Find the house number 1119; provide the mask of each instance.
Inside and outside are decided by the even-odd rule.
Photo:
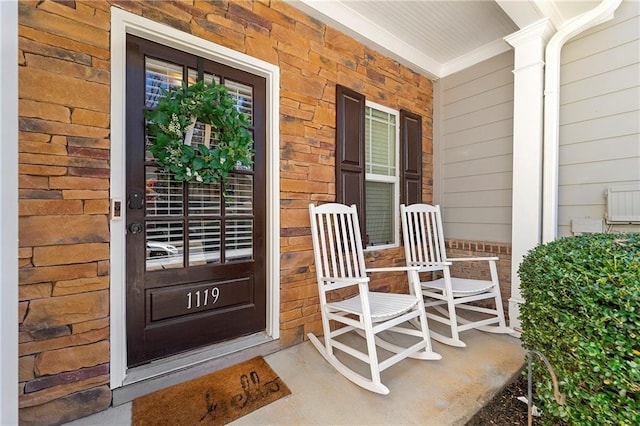
[[[199,290],[195,292],[188,292],[186,296],[187,296],[187,310],[194,308],[198,308],[202,306],[212,305],[216,303],[219,297],[220,292],[218,287],[214,287],[210,289],[206,288],[203,290]]]

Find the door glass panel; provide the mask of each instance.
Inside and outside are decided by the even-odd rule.
[[[226,78],[224,84],[226,86],[230,95],[235,99],[238,106],[238,111],[246,114],[249,118],[251,123],[253,123],[253,87]],[[190,68],[188,71],[188,85],[195,84],[198,80],[198,74],[196,70]],[[204,80],[207,85],[214,81],[218,84],[220,84],[220,77],[217,76],[210,73],[204,73]]]
[[[153,166],[146,166],[146,216],[179,216],[183,214],[183,183],[173,180],[170,173],[164,172]]]
[[[148,135],[146,131],[145,132],[145,161],[151,161],[155,160],[153,155],[149,149],[151,145],[155,142],[155,136]],[[146,129],[150,121],[145,118],[145,129]]]
[[[253,247],[252,243],[253,239],[253,220],[249,219],[245,219],[243,220],[228,220],[226,228],[225,251],[225,256],[227,261],[250,260],[253,258]]]
[[[189,266],[194,266],[215,263],[220,263],[220,220],[196,220],[189,222]]]
[[[203,184],[178,182],[168,173],[153,165],[154,157],[147,149],[145,154],[146,165],[145,169],[146,197],[145,208],[147,252],[147,270],[154,270],[222,263],[253,259],[253,195],[254,187],[253,166],[236,166],[250,173],[232,174],[225,181],[225,194],[223,195],[219,184]],[[146,71],[145,106],[151,109],[156,108],[163,89],[180,86],[183,79],[183,69],[180,65],[147,57],[145,61]],[[212,73],[204,73],[203,78],[207,84],[223,82],[237,103],[237,108],[253,122],[253,87],[230,79],[223,79]],[[216,128],[197,122],[191,140],[191,145],[203,144],[211,147],[217,143]],[[198,81],[198,70],[189,67],[186,78],[188,85]],[[147,137],[147,148],[153,142]],[[186,240],[190,246],[185,250]],[[188,223],[188,230],[183,227]]]
[[[238,215],[252,215],[253,211],[253,175],[232,175],[225,182],[225,187],[227,191],[225,201],[225,209],[227,214]]]
[[[236,101],[238,111],[245,114],[249,117],[249,121],[253,124],[253,91],[252,87],[226,78],[225,85],[231,95]]]
[[[148,271],[181,267],[183,266],[183,239],[182,222],[162,221],[153,222],[147,222],[146,229],[146,267]]]
[[[182,79],[182,66],[169,62],[147,57],[145,57],[145,64],[146,68],[145,77],[145,106],[150,109],[156,108],[163,91],[172,87],[180,87]],[[147,150],[153,141],[145,132],[145,138],[146,145],[145,156],[145,160],[149,161],[153,161],[153,155]],[[145,119],[145,129],[147,123]]]
[[[146,57],[145,60],[146,69],[145,106],[152,109],[156,107],[162,93],[162,89],[167,89],[172,86],[175,87],[180,87],[182,79],[182,66],[168,62]]]
[[[225,80],[225,85],[228,89],[230,94],[236,101],[238,111],[247,115],[250,123],[253,127],[253,106],[254,102],[253,97],[253,87],[228,79]],[[236,165],[236,170],[252,170],[252,165],[242,165],[238,163]]]
[[[191,146],[197,147],[200,143],[210,147],[216,144],[216,129],[210,125],[206,125],[200,122],[196,122],[191,142]],[[189,68],[188,73],[188,84],[190,85],[195,84],[198,80],[198,75],[197,70]],[[220,78],[209,73],[204,73],[204,80],[206,84],[211,84],[212,80],[219,84]]]
[[[189,215],[220,215],[220,190],[218,184],[189,184]]]
[[[189,67],[188,74],[188,84],[191,85],[197,82],[198,80],[198,75],[197,70],[190,68]],[[218,85],[220,82],[220,78],[210,73],[204,73],[204,78],[205,83],[209,85],[213,81],[215,81]]]

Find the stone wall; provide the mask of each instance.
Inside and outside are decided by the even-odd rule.
[[[19,228],[20,248],[19,295],[20,335],[19,352],[20,420],[22,424],[52,424],[86,415],[105,408],[110,404],[109,373],[109,226],[108,221],[109,171],[109,13],[87,4],[76,3],[76,9],[57,2],[20,2],[19,7]]]
[[[110,405],[109,370],[109,266],[110,86],[110,9],[112,5],[280,66],[281,76],[280,108],[281,268],[281,345],[288,346],[301,342],[308,331],[320,332],[317,291],[314,276],[307,204],[334,200],[335,122],[335,85],[340,84],[367,95],[367,99],[392,108],[405,108],[423,117],[423,199],[431,201],[432,151],[432,82],[280,1],[140,1],[36,0],[19,3],[19,129],[20,345],[20,420],[22,424],[57,424],[102,410]],[[401,248],[368,254],[368,263],[405,264]],[[402,284],[403,274],[374,278],[374,286],[392,288]]]

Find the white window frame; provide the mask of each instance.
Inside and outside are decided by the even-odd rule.
[[[395,176],[388,176],[375,174],[367,172],[369,161],[365,157],[365,206],[367,205],[366,196],[366,188],[367,182],[375,182],[390,183],[394,185],[393,196],[393,218],[392,228],[393,242],[389,244],[373,245],[368,245],[365,251],[373,251],[399,247],[399,227],[400,221],[399,212],[400,190],[400,165],[399,161],[400,151],[400,111],[366,100],[365,107],[395,116]],[[369,116],[365,113],[365,127],[370,126]],[[369,140],[365,140],[365,151]]]

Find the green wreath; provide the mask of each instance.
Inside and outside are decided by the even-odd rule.
[[[147,134],[152,137],[149,149],[157,161],[159,167],[173,174],[176,181],[192,181],[204,183],[213,183],[223,180],[238,165],[250,166],[254,152],[252,135],[249,130],[250,125],[249,118],[246,114],[239,112],[235,99],[230,94],[225,86],[214,82],[207,86],[203,80],[189,86],[184,81],[181,88],[164,89],[156,109],[143,111],[147,121]],[[191,139],[196,121],[210,126],[215,144],[209,146],[202,143],[192,146]]]

